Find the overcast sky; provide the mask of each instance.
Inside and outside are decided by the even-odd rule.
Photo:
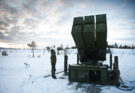
[[[0,47],[26,47],[28,43],[32,41],[36,41],[40,49],[41,48],[42,48],[49,45],[50,46],[55,44],[58,45],[62,44],[65,46],[70,45],[68,46],[72,46],[75,45],[73,39],[71,35],[71,31],[73,22],[73,17],[80,16],[92,15],[101,14],[107,14],[108,40],[106,40],[110,43],[116,42],[125,44],[128,43],[134,43],[135,45],[135,1],[133,0],[0,0]]]

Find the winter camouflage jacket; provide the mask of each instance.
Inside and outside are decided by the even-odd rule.
[[[55,53],[52,53],[50,59],[51,59],[51,63],[56,63],[56,57]]]

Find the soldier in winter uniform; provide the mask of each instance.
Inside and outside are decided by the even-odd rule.
[[[51,65],[52,67],[51,70],[52,76],[55,80],[56,78],[55,74],[56,68],[55,69],[56,62],[56,55],[54,50],[52,48],[51,53],[51,58],[50,56],[51,61]]]
[[[118,85],[119,87],[119,82],[120,72],[118,68],[118,66],[115,62],[113,65],[112,78],[113,76],[112,80],[113,78],[113,83],[114,85]]]

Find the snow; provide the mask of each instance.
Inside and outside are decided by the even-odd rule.
[[[134,89],[129,91],[127,91],[121,90],[114,86],[108,86],[110,85],[103,86],[99,85],[85,84],[87,83],[81,84],[76,82],[72,83],[68,81],[68,76],[64,76],[63,73],[58,74],[56,75],[58,79],[52,79],[52,77],[43,78],[45,77],[43,76],[50,75],[51,73],[50,54],[51,53],[46,50],[36,50],[35,52],[35,56],[33,59],[31,56],[31,50],[12,50],[8,49],[7,51],[9,55],[8,56],[4,56],[0,55],[0,86],[0,93],[46,93],[55,93],[53,92],[60,93],[109,93],[120,93],[118,92],[125,93],[135,93],[135,54],[135,50],[127,49],[112,49],[112,51],[113,57],[118,55],[119,59],[119,67],[123,81],[129,86],[133,87]],[[57,56],[56,72],[63,71],[64,63],[64,56],[62,51],[61,54]],[[68,53],[68,64],[76,64],[76,50],[69,50]],[[109,64],[109,54],[107,54],[107,60],[103,63],[108,64]],[[64,77],[64,79],[60,79],[60,77]],[[1,52],[4,50],[0,50],[0,53],[1,55]]]

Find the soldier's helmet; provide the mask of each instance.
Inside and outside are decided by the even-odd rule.
[[[55,54],[55,50],[51,49],[51,53]]]

